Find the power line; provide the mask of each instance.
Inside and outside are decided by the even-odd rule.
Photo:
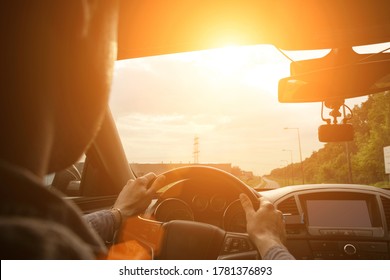
[[[200,137],[196,136],[194,138],[194,147],[193,151],[194,163],[197,164],[199,163],[199,138]]]

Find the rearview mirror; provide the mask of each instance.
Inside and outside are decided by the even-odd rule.
[[[361,96],[390,90],[390,62],[389,53],[381,54],[380,58],[386,58],[385,60],[369,61],[365,59],[362,61],[354,62],[335,67],[325,68],[318,69],[321,61],[315,63],[312,61],[299,61],[294,63],[301,63],[300,69],[296,64],[291,66],[293,76],[279,80],[278,95],[279,102],[286,103],[311,102],[321,102],[329,100],[353,98]],[[324,66],[330,63],[325,61]]]
[[[321,125],[318,130],[318,137],[320,142],[345,142],[352,141],[354,136],[354,130],[352,125],[350,124],[327,124],[325,125]]]

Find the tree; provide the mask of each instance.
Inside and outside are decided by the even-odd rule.
[[[354,141],[349,143],[349,148],[352,164],[352,169],[353,183],[372,184],[385,180],[383,153],[383,147],[390,145],[390,91],[369,96],[367,100],[360,105],[353,108],[351,122],[355,131]],[[348,183],[348,163],[345,143],[327,143],[323,148],[313,152],[311,156],[304,160],[305,172],[305,176],[307,183]],[[284,174],[285,169],[289,167],[279,168],[272,171],[270,175],[273,178],[281,178],[281,174]]]
[[[366,103],[362,107],[360,111],[358,111],[360,123],[358,123],[360,129],[356,132],[356,145],[358,148],[353,157],[353,167],[356,172],[357,181],[367,184],[384,180],[384,170],[383,147],[390,145],[390,92],[387,92],[370,96]]]

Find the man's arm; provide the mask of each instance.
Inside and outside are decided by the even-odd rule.
[[[154,194],[158,189],[162,187],[165,179],[164,176],[155,177],[157,176],[153,173],[149,173],[144,176],[138,178],[134,180],[129,180],[120,193],[111,210],[103,210],[84,215],[84,218],[87,222],[99,235],[106,243],[112,243],[115,233],[127,218],[139,214],[149,205]]]
[[[116,221],[111,210],[102,210],[100,211],[99,211],[84,215],[83,217],[90,226],[98,233],[102,240],[106,242],[107,243],[111,243],[114,237],[117,228],[115,227]]]

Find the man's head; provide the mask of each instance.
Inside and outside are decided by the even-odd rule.
[[[61,169],[71,164],[78,159],[96,134],[104,115],[107,104],[111,81],[112,68],[116,53],[117,18],[118,2],[114,1],[75,0],[65,1],[39,0],[35,1],[9,1],[0,8],[2,42],[1,47],[1,85],[0,109],[3,113],[0,122],[2,133],[8,137],[0,149],[0,158],[10,161],[30,169],[39,175]]]

